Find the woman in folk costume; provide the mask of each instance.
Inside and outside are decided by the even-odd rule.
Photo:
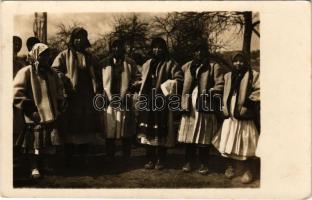
[[[90,45],[88,38],[88,34],[85,29],[78,27],[72,31],[69,43],[69,48],[61,52],[55,59],[51,67],[56,71],[63,81],[68,100],[68,110],[63,120],[62,128],[65,130],[65,150],[69,160],[74,152],[75,147],[78,147],[78,152],[82,157],[84,163],[87,163],[86,156],[88,152],[90,143],[95,142],[97,128],[99,121],[97,114],[93,106],[93,99],[98,90],[98,85],[96,80],[95,71],[92,60],[92,57],[86,50]]]
[[[161,86],[169,86],[169,93],[173,90],[178,91],[182,84],[183,78],[183,74],[178,64],[170,58],[166,42],[161,38],[153,38],[151,45],[151,50],[152,58],[145,62],[142,67],[142,83],[139,94],[140,102],[144,102],[144,98],[149,102],[145,105],[142,105],[143,109],[139,108],[140,112],[139,121],[139,128],[138,137],[141,143],[146,145],[146,153],[148,161],[144,168],[148,169],[161,169],[164,167],[163,163],[166,152],[166,148],[174,146],[176,139],[176,131],[174,125],[174,113],[168,109],[167,97],[165,96],[166,90]]]
[[[134,136],[136,127],[132,103],[132,95],[134,92],[136,81],[140,76],[137,69],[136,63],[125,55],[125,45],[123,41],[119,39],[112,41],[110,48],[110,56],[102,61],[101,62],[104,93],[108,106],[104,112],[104,123],[106,138],[106,152],[110,159],[114,159],[115,149],[115,143],[116,139],[122,139],[122,146],[123,156],[125,159],[129,158],[131,151],[131,137]]]
[[[223,98],[223,112],[226,118],[223,123],[221,131],[216,136],[213,140],[213,144],[223,156],[236,160],[237,160],[236,164],[245,170],[241,178],[241,183],[248,183],[252,181],[253,176],[247,165],[255,155],[259,134],[255,121],[259,113],[260,97],[260,86],[259,73],[251,69],[248,65],[247,60],[243,54],[239,53],[234,56],[232,60],[234,68],[234,70],[225,75],[225,82]],[[231,165],[225,170],[225,175],[229,178],[236,176],[235,171]]]
[[[22,67],[26,66],[26,64],[21,57],[18,56],[18,52],[21,50],[22,46],[22,40],[21,38],[17,36],[13,36],[13,78],[15,77],[17,73]],[[20,111],[19,109],[13,108],[13,142],[16,142],[16,140],[18,136],[24,129],[23,125],[24,125],[23,115]]]
[[[199,43],[195,49],[193,60],[185,64],[182,68],[184,75],[184,81],[182,95],[181,107],[183,112],[178,137],[178,142],[185,143],[185,156],[186,162],[182,169],[185,172],[190,172],[196,158],[196,150],[198,149],[200,165],[198,172],[203,175],[208,173],[208,167],[209,151],[212,138],[219,129],[221,124],[217,121],[216,112],[221,111],[220,107],[222,100],[221,93],[222,95],[224,83],[223,71],[220,65],[209,62],[208,55],[208,44],[204,41]],[[207,99],[207,105],[203,104]],[[217,105],[219,102],[219,109]]]
[[[64,109],[64,92],[62,84],[56,73],[50,68],[51,64],[49,53],[49,49],[47,45],[38,42],[31,50],[30,54],[35,62],[31,65],[22,68],[17,74],[14,80],[14,96],[13,103],[14,107],[20,109],[24,115],[25,125],[25,130],[19,137],[17,140],[17,145],[22,147],[29,156],[31,167],[31,175],[34,179],[40,177],[40,171],[38,163],[41,158],[50,145],[60,145],[59,134],[57,125],[57,121],[61,113]]]

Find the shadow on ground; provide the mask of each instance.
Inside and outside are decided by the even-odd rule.
[[[48,169],[45,175],[42,179],[34,181],[29,178],[29,173],[27,164],[27,159],[22,154],[14,157],[13,183],[15,187],[50,188],[243,188],[256,188],[260,187],[260,178],[259,174],[260,160],[255,160],[256,164],[254,169],[255,173],[255,180],[249,184],[240,184],[240,176],[233,179],[227,179],[223,173],[226,167],[226,160],[215,153],[211,157],[209,164],[210,174],[202,176],[196,172],[196,165],[194,171],[189,173],[185,173],[180,170],[184,160],[183,151],[181,148],[168,150],[167,162],[166,169],[160,171],[156,170],[147,170],[143,169],[145,161],[144,152],[144,148],[138,147],[133,149],[131,159],[127,161],[121,159],[117,153],[116,160],[112,162],[107,160],[104,154],[93,154],[88,157],[88,163],[86,164],[76,155],[70,165],[64,165],[64,161],[61,156],[48,158],[47,162],[48,166],[54,166],[54,171]]]

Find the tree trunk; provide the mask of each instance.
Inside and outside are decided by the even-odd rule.
[[[37,37],[40,41],[41,42],[46,44],[47,42],[47,14],[46,12],[38,13],[36,11],[35,15],[35,19],[33,25],[33,30],[35,37]]]
[[[243,12],[244,24],[244,32],[243,45],[243,49],[242,49],[245,54],[246,55],[248,60],[250,59],[251,47],[251,40],[253,28],[252,21],[252,12]]]

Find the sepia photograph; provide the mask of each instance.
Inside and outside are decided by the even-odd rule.
[[[247,11],[220,12],[207,12],[128,13],[64,13],[36,12],[30,15],[14,15],[13,56],[13,83],[14,135],[13,178],[14,187],[55,188],[231,188],[260,187],[260,158],[255,155],[260,132],[260,16],[258,12]]]
[[[311,196],[311,116],[312,112],[311,55],[311,3],[303,1],[270,2],[266,1],[129,1],[6,1],[1,3],[0,96],[0,194],[5,197],[130,198],[221,199],[305,199]]]

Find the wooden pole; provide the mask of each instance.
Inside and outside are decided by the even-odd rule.
[[[35,19],[33,25],[33,30],[35,37],[37,37],[40,41],[41,42],[47,44],[47,14],[46,12],[42,12],[40,13],[36,12],[35,15]]]

